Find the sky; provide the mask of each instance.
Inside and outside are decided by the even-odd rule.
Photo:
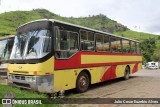
[[[136,31],[149,33],[156,34],[160,34],[160,0],[0,0],[0,13],[9,12],[7,11],[26,10],[30,10],[38,8],[45,9],[46,9],[56,14],[67,17],[85,17],[91,15],[103,14],[107,16],[107,17],[120,23],[126,26],[130,29]]]

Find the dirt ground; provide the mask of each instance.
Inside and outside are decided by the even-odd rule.
[[[95,84],[90,86],[89,90],[87,92],[79,94],[75,93],[74,90],[67,91],[65,95],[66,98],[160,98],[160,69],[156,70],[151,70],[143,69],[145,70],[141,70],[132,75],[131,75],[129,80],[123,80],[123,78],[116,79],[102,83]],[[76,104],[72,105],[68,105],[69,106],[76,107],[74,106],[87,107],[93,107],[91,106],[98,107],[137,107],[160,107],[160,104],[81,104],[79,105]],[[63,105],[66,106],[68,106],[67,105]]]

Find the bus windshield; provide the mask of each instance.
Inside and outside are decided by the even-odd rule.
[[[14,38],[11,38],[3,41],[5,41],[4,45],[3,43],[4,46],[1,53],[1,60],[7,60],[11,57],[10,56],[12,49],[14,41]]]
[[[5,47],[6,47],[7,42],[6,38],[5,40],[1,40],[0,43],[0,59],[2,59],[2,55],[4,52]]]
[[[13,48],[11,55],[11,59],[36,59],[41,58],[48,54],[51,50],[51,38],[50,31],[48,30],[34,30],[36,31],[27,32],[20,34],[15,37],[15,40]]]

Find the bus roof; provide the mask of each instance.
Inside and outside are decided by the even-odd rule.
[[[140,41],[132,39],[131,39],[124,37],[116,35],[109,33],[103,31],[97,30],[90,28],[78,25],[73,24],[66,22],[61,21],[53,19],[41,19],[37,20],[31,21],[22,25],[17,28],[17,29],[28,24],[39,21],[50,21],[54,23],[55,22],[63,24],[72,26],[84,29],[92,31],[99,33],[105,34],[113,36],[118,37],[129,40],[137,42],[141,43],[140,42]]]

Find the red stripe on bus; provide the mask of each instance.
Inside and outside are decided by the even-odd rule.
[[[101,79],[101,81],[105,81],[113,79],[116,77],[116,67],[118,66],[111,66],[104,74]]]
[[[88,52],[80,51],[81,54],[86,55],[110,55],[123,56],[142,56],[142,54],[138,54],[124,53],[119,53],[105,52]]]
[[[128,62],[116,62],[112,63],[114,62],[111,63],[107,62],[109,63],[104,63],[90,64],[80,64],[76,62],[66,61],[57,61],[55,62],[59,64],[57,66],[55,63],[55,70],[60,69],[64,69],[77,68],[90,67],[105,66],[111,66],[118,65],[131,64],[138,63],[142,63],[142,61],[138,61]]]
[[[140,63],[143,61],[137,61],[121,62],[115,62],[109,63],[111,62],[101,63],[95,63],[91,64],[93,63],[87,64],[81,64],[81,55],[116,55],[118,54],[113,54],[109,53],[111,54],[107,53],[108,54],[104,53],[106,54],[102,53],[98,53],[94,52],[96,53],[86,52],[79,52],[73,56],[69,59],[55,59],[55,63],[54,63],[55,65],[54,66],[55,70],[60,69],[67,69],[74,68],[89,67],[100,66],[115,65],[130,64],[136,63]],[[132,55],[120,54],[118,55],[129,56],[140,56],[138,55]]]
[[[136,63],[133,68],[132,73],[136,73],[134,72],[138,71],[138,63]]]

